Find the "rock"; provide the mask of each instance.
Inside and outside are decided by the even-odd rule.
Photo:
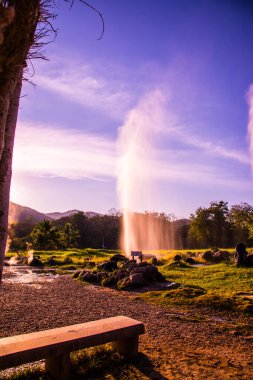
[[[218,263],[224,261],[225,261],[225,262],[230,260],[230,255],[228,251],[217,251],[213,256],[213,261]]]
[[[122,265],[122,269],[125,269],[130,271],[134,269],[138,266],[138,264],[131,262],[133,261],[129,261],[127,262]]]
[[[125,278],[117,282],[117,288],[120,290],[124,290],[131,289],[132,286],[131,285],[130,278],[128,277]]]
[[[112,271],[117,269],[117,262],[113,261],[108,261],[110,262],[106,262],[98,265],[97,268],[100,270]]]
[[[139,268],[140,267],[145,267],[149,265],[150,264],[146,261],[144,261],[142,262],[137,264]]]
[[[46,262],[47,265],[54,265],[52,266],[57,265],[59,264],[57,260],[55,260],[55,256],[51,256]]]
[[[96,274],[98,282],[101,283],[103,279],[108,277],[108,273],[106,272],[99,272]]]
[[[110,259],[110,261],[118,263],[116,262],[127,262],[130,260],[125,256],[120,254],[117,254],[113,255]]]
[[[130,283],[132,287],[138,287],[144,285],[145,281],[143,275],[140,273],[136,273],[131,275],[130,274],[129,280],[130,278]]]
[[[246,265],[250,267],[253,267],[253,254],[249,254],[251,255],[248,255],[246,261]]]
[[[152,265],[157,265],[158,261],[156,257],[152,258],[151,261]]]
[[[128,276],[128,272],[125,270],[118,270],[114,275],[117,282]]]
[[[171,263],[170,262],[169,267],[174,267],[185,268],[189,268],[188,264],[178,261],[176,261]]]
[[[79,273],[78,278],[82,280],[84,275],[88,272],[85,270],[81,270],[83,271],[79,271]]]
[[[101,284],[103,285],[101,286],[112,286],[116,285],[117,282],[115,276],[111,275],[112,276],[108,276],[108,277],[103,279]]]
[[[213,262],[213,255],[212,251],[208,250],[209,251],[205,251],[202,255],[202,259],[204,259],[204,260],[209,262]]]
[[[92,261],[87,260],[85,259],[83,263],[85,267],[87,267],[91,268],[96,266],[96,263]]]
[[[78,278],[80,274],[82,271],[80,270],[78,270],[74,272],[72,276],[72,278]]]
[[[182,259],[182,257],[178,254],[174,256],[173,260],[176,261],[181,261]]]
[[[196,263],[196,262],[193,258],[189,257],[185,260],[186,262],[187,263],[191,265],[197,264]]]
[[[141,273],[143,276],[145,272],[146,274],[147,268],[148,267],[135,267],[134,269],[130,271],[130,275],[136,274],[137,273]]]
[[[69,257],[66,257],[63,262],[65,264],[73,264],[73,260]]]
[[[91,283],[93,283],[97,282],[97,278],[96,274],[88,272],[86,272],[82,277],[83,281]]]
[[[33,257],[31,261],[29,262],[29,266],[42,267],[43,267],[43,263],[36,257]]]

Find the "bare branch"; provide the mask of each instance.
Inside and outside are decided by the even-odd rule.
[[[99,12],[99,10],[87,2],[83,0],[78,0],[87,6],[88,7],[95,11],[100,17],[102,22],[102,32],[98,39],[99,40],[101,40],[104,34],[105,28],[105,26],[103,16],[101,12]],[[76,0],[63,0],[68,3],[71,2],[70,6],[70,10],[72,8],[75,1]]]
[[[94,7],[85,1],[83,0],[78,0],[83,3],[88,7],[89,7],[96,12],[100,16],[102,23],[102,32],[99,38],[97,39],[100,40],[101,40],[104,34],[105,28],[105,26],[103,16],[101,12],[100,12]],[[72,0],[72,5],[74,1],[75,0]]]

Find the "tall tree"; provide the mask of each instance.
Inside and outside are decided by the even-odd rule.
[[[252,206],[247,203],[242,203],[231,206],[230,211],[229,209],[228,219],[232,226],[234,231],[234,235],[235,243],[241,241],[246,241],[250,238],[253,238],[253,206]]]
[[[72,248],[77,246],[77,240],[80,236],[79,231],[69,222],[65,224],[63,230],[63,240],[67,248]]]
[[[50,20],[55,17],[50,10],[55,6],[55,0],[0,0],[0,174],[0,282],[1,284],[8,228],[9,195],[10,191],[12,160],[13,150],[18,109],[24,71],[27,66],[27,61],[32,58],[42,58],[40,47],[48,42],[44,40],[53,29]],[[78,0],[98,13],[102,21],[103,30],[99,40],[104,32],[104,23],[102,15],[99,11],[84,0]],[[72,6],[75,0],[64,0]]]
[[[36,45],[35,37],[38,23],[41,18],[43,6],[48,4],[46,1],[32,0],[33,1],[21,0],[2,0],[0,3],[0,281],[1,283],[8,227],[9,194],[10,190],[12,159],[14,141],[19,102],[22,84],[23,73],[26,66],[26,61],[29,56],[29,51],[32,45]]]
[[[195,214],[192,214],[190,218],[190,231],[192,235],[196,238],[199,243],[201,247],[223,247],[227,246],[230,226],[228,222],[228,206],[227,202],[222,201],[218,202],[212,202],[208,208],[198,208]]]
[[[42,221],[36,225],[31,234],[33,248],[40,250],[52,250],[59,249],[60,243],[60,238],[61,238],[59,230],[54,226],[50,220],[44,220]]]

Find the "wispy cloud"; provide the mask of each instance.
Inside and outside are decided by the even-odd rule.
[[[40,87],[64,97],[70,102],[74,102],[87,107],[98,110],[115,119],[122,120],[128,110],[135,95],[129,88],[129,81],[124,76],[119,67],[104,67],[103,71],[93,63],[84,65],[81,61],[76,60],[61,59],[60,54],[51,66],[47,62],[46,71],[42,66],[36,76],[36,82]]]
[[[180,124],[180,116],[172,113],[169,107],[170,96],[155,108],[153,103],[149,104],[139,116],[145,124],[148,113],[156,113],[155,121],[148,124],[145,128],[150,129],[154,128],[151,140],[155,144],[154,151],[153,164],[145,168],[156,181],[170,181],[183,183],[208,184],[214,184],[224,186],[238,187],[238,181],[233,178],[229,165],[234,162],[244,166],[249,165],[249,157],[246,153],[230,148],[226,141],[222,144],[205,140],[192,132],[194,129],[192,125]],[[98,180],[103,180],[116,177],[118,160],[117,141],[105,134],[98,134],[72,129],[62,129],[60,125],[50,126],[31,122],[19,125],[16,138],[14,160],[14,171],[18,173],[29,173],[35,175],[61,177],[72,179],[81,179],[88,178]],[[55,67],[46,74],[39,74],[38,82],[42,86],[58,93],[73,101],[92,107],[96,107],[115,116],[119,115],[125,120],[139,110],[138,106],[130,108],[130,104],[137,95],[130,95],[123,85],[111,83],[100,73],[95,76],[89,66],[82,66],[75,70],[67,64],[61,70]],[[167,140],[164,144],[160,144],[163,137]],[[137,130],[134,122],[133,129]],[[126,144],[126,137],[122,143]],[[243,182],[245,187],[249,184]],[[145,152],[151,156],[150,152]],[[125,112],[128,116],[124,117]]]
[[[191,135],[182,129],[177,129],[179,130],[174,130],[174,133],[177,138],[185,144],[193,147],[204,152],[210,156],[237,161],[237,162],[248,165],[250,163],[249,154],[227,147],[220,145],[216,142],[206,141],[196,136]]]
[[[40,176],[63,177],[71,179],[78,179],[89,178],[97,180],[104,180],[115,175],[115,163],[116,159],[115,144],[108,136],[98,135],[82,132],[72,129],[67,130],[41,125],[31,124],[21,125],[18,126],[15,145],[13,168],[16,173],[23,173]]]

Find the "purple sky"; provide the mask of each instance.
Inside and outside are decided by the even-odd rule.
[[[247,135],[248,108],[246,94],[253,81],[253,1],[221,0],[151,0],[89,1],[103,13],[105,24],[105,33],[102,40],[98,41],[102,26],[98,15],[77,0],[70,11],[67,4],[61,0],[55,25],[59,30],[56,41],[45,49],[50,62],[34,62],[36,73],[32,80],[38,85],[34,88],[28,84],[24,85],[15,146],[13,178],[11,194],[12,201],[46,212],[73,209],[90,210],[105,212],[113,207],[120,208],[116,187],[116,178],[118,157],[117,140],[120,127],[125,124],[128,116],[148,94],[158,90],[166,99],[158,110],[163,116],[163,129],[157,130],[154,144],[155,160],[152,175],[156,190],[147,208],[187,217],[199,206],[207,206],[212,200],[227,200],[230,205],[241,202],[253,203],[253,184],[251,174]],[[151,104],[150,121],[152,125],[153,110]]]

